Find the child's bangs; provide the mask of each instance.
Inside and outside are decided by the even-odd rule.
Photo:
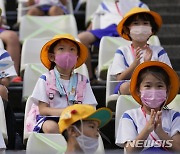
[[[152,17],[150,14],[146,13],[138,13],[140,14],[135,14],[133,18],[134,21],[139,20],[149,21],[153,18]]]

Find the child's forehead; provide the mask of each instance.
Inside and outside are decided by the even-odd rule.
[[[96,120],[84,120],[84,123],[87,124],[99,125],[99,122]]]

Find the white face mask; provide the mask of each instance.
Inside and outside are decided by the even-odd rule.
[[[139,42],[143,42],[148,40],[152,33],[152,27],[151,26],[147,26],[141,25],[143,26],[132,26],[130,30],[130,37],[133,38],[131,39]]]
[[[81,132],[79,130],[75,125],[74,127],[81,135],[77,137],[76,138],[77,141],[80,147],[83,151],[85,154],[91,154],[95,153],[99,145],[98,138],[95,138],[89,137],[85,135]]]

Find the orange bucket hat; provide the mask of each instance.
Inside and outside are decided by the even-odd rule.
[[[51,65],[52,62],[49,60],[48,56],[48,52],[50,47],[55,41],[63,39],[67,39],[74,42],[78,45],[79,45],[80,51],[79,50],[79,54],[76,65],[75,69],[76,68],[77,68],[83,64],[86,60],[88,56],[88,50],[86,46],[80,42],[75,39],[72,35],[68,34],[58,34],[60,35],[56,35],[42,47],[41,51],[40,56],[41,61],[46,68],[50,69]]]
[[[132,75],[130,85],[130,92],[133,98],[141,105],[142,105],[142,104],[139,94],[137,92],[137,79],[140,72],[142,70],[148,67],[155,66],[162,68],[168,75],[170,80],[170,85],[169,94],[165,105],[168,105],[175,97],[179,90],[179,78],[176,72],[168,65],[162,62],[156,61],[147,61],[149,62],[144,62],[138,65],[135,69]]]
[[[159,30],[162,25],[162,20],[161,16],[157,13],[153,11],[148,10],[148,9],[136,7],[135,7],[133,8],[126,14],[125,14],[124,18],[120,21],[117,27],[117,30],[120,36],[122,36],[124,39],[129,40],[130,40],[129,36],[123,32],[123,28],[124,24],[127,20],[128,18],[136,14],[143,13],[147,13],[151,15],[154,19],[157,25],[158,25],[158,28]]]
[[[64,133],[62,132],[65,130],[71,125],[80,120],[94,120],[99,122],[99,128],[100,128],[106,125],[112,118],[112,114],[111,110],[105,107],[100,108],[96,110],[92,105],[86,104],[74,104],[76,105],[72,105],[65,108],[61,114],[59,122],[58,121],[59,129],[60,133]]]

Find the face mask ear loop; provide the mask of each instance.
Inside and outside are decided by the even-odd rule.
[[[81,120],[80,118],[81,128],[81,133],[79,134],[84,135],[83,124],[82,118]],[[83,145],[85,148],[84,139],[83,141]]]
[[[73,126],[77,131],[78,133],[79,131],[80,135],[84,135],[83,130],[83,123],[82,119],[80,119],[81,127],[80,125],[81,129],[81,132],[74,124]],[[85,147],[84,143],[84,139],[83,142],[83,146]]]

